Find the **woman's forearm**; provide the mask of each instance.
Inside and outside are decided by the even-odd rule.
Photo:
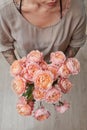
[[[74,57],[77,53],[79,51],[80,47],[75,48],[70,46],[66,49],[65,54],[67,58],[72,57]]]
[[[14,50],[12,48],[11,50],[3,51],[2,53],[5,58],[10,65],[17,59],[14,53]]]
[[[9,50],[2,52],[3,55],[7,61],[10,65],[16,60],[18,59],[16,57],[13,49],[12,49],[10,50]],[[80,47],[74,48],[69,46],[66,50],[65,53],[65,54],[67,58],[72,57],[74,57],[77,53],[79,51]]]

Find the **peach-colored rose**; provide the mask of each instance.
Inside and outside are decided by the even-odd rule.
[[[48,68],[48,64],[43,60],[39,63],[39,67],[40,66],[42,70],[47,70]]]
[[[33,77],[35,72],[38,70],[40,70],[40,66],[38,64],[34,63],[29,63],[26,68],[27,70],[28,76],[29,80],[28,78],[29,81],[33,81]]]
[[[49,111],[48,111],[43,107],[38,109],[34,112],[34,115],[35,119],[40,120],[38,121],[42,121],[48,118],[49,118],[50,114]]]
[[[40,51],[36,50],[34,50],[30,52],[27,56],[27,61],[32,62],[37,62],[37,63],[41,62],[42,58],[43,60],[43,55]]]
[[[48,89],[45,99],[46,102],[51,103],[55,103],[60,100],[60,99],[62,95],[61,91],[60,91],[57,89],[53,87],[53,89],[52,87],[49,91]]]
[[[55,80],[58,78],[58,71],[59,67],[53,64],[48,64],[48,70],[51,71],[54,77],[54,81]]]
[[[40,70],[36,72],[34,76],[34,80],[33,80],[36,88],[38,88],[46,90],[50,89],[52,86],[53,80],[53,76],[51,72],[50,71],[46,71]]]
[[[70,104],[65,101],[63,105],[56,105],[55,107],[56,111],[60,112],[58,113],[63,113],[69,109],[70,108]]]
[[[68,78],[70,76],[70,72],[66,65],[67,64],[62,64],[59,69],[58,72],[59,76],[63,77],[64,78]]]
[[[72,87],[72,85],[70,81],[69,80],[69,79],[62,78],[60,79],[58,84],[61,89],[62,92],[65,93],[69,92],[69,91]]]
[[[24,74],[28,72],[27,71],[26,67],[23,67],[22,71],[21,72],[20,76],[24,78]]]
[[[44,99],[46,94],[46,91],[42,91],[42,89],[34,89],[33,94],[33,96],[36,101],[40,101]]]
[[[20,60],[15,60],[11,66],[10,67],[10,72],[12,76],[15,76],[20,74],[22,70],[22,66],[20,62]]]
[[[26,57],[22,57],[20,60],[20,62],[22,66],[22,67],[26,67],[26,63],[27,59]]]
[[[29,75],[27,70],[26,67],[23,67],[23,68],[20,75],[24,80],[25,78],[25,81],[30,83],[30,82],[34,83],[31,81],[30,80],[30,75]]]
[[[26,88],[26,81],[22,78],[18,76],[17,77],[16,76],[14,80],[13,78],[12,84],[12,88],[14,92],[18,95],[20,95],[24,93]]]
[[[65,62],[66,58],[63,52],[61,51],[55,51],[57,52],[52,52],[50,56],[50,61],[54,64],[60,65]]]
[[[23,77],[28,83],[30,80],[30,74],[29,76],[28,72],[27,70],[24,74],[23,72]]]
[[[32,110],[34,110],[31,108],[33,107],[28,104],[27,103],[26,99],[25,101],[24,98],[22,98],[18,100],[20,101],[18,102],[16,107],[19,114],[23,116],[28,116],[32,114]]]
[[[27,101],[25,97],[24,96],[20,96],[18,102],[16,103],[21,104],[25,104],[26,106],[27,102]]]
[[[73,74],[74,75],[79,73],[80,69],[80,65],[79,61],[75,58],[68,58],[66,62],[66,65],[69,70],[70,70],[71,74]]]

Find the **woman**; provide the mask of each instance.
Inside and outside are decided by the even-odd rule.
[[[22,57],[34,49],[37,49],[43,52],[46,59],[48,59],[49,55],[50,52],[60,50],[65,52],[68,57],[75,56],[75,55],[79,49],[85,42],[85,23],[86,25],[85,18],[85,13],[82,1],[80,0],[75,1],[75,0],[24,0],[19,0],[17,1],[7,0],[7,2],[2,2],[1,6],[0,7],[0,44],[1,45],[0,50],[4,56],[10,64],[16,59],[16,57],[14,53],[14,49],[15,49],[19,56]]]
[[[1,0],[0,9],[0,50],[9,63],[10,65],[16,58],[16,54],[17,53],[19,57],[23,57],[24,56],[32,50],[36,49],[42,51],[44,54],[46,61],[47,59],[48,61],[50,52],[59,50],[64,52],[68,57],[71,57],[75,56],[79,49],[85,43],[85,39],[86,19],[85,12],[82,0],[31,0],[9,0],[5,1]],[[17,50],[15,54],[15,50]]]
[[[0,50],[9,63],[10,65],[17,58],[16,53],[20,58],[28,54],[31,50],[36,49],[37,49],[43,52],[46,60],[48,60],[50,52],[51,52],[59,50],[64,51],[68,58],[69,57],[75,56],[81,46],[83,46],[85,42],[85,36],[86,20],[85,12],[82,0],[17,0],[19,1],[13,0],[0,0]],[[52,114],[51,118],[47,119],[45,123],[43,122],[37,123],[37,121],[31,118],[18,117],[18,114],[12,114],[16,112],[15,111],[10,104],[11,102],[12,101],[13,105],[14,100],[9,100],[9,94],[11,98],[15,98],[9,93],[6,92],[5,95],[4,95],[9,103],[9,105],[8,109],[5,106],[4,109],[6,114],[6,108],[8,111],[10,106],[12,110],[11,112],[13,113],[7,113],[6,117],[8,114],[10,119],[8,122],[7,121],[8,126],[7,127],[5,120],[5,125],[3,125],[2,129],[13,129],[38,130],[58,130],[62,124],[62,123],[66,125],[68,124],[66,120],[68,118],[65,118],[65,120],[58,121],[60,120],[59,114],[57,119],[55,119],[56,114],[54,109],[48,105],[47,107]],[[7,90],[8,81],[8,78],[6,77],[7,81],[6,86]],[[12,122],[8,123],[10,120]],[[69,126],[73,126],[73,124]],[[8,127],[10,128],[5,128]]]

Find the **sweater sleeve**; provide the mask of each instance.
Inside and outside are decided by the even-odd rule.
[[[80,47],[84,45],[86,41],[86,16],[84,13],[83,16],[79,16],[75,19],[73,21],[73,26],[75,26],[74,29],[73,34],[71,38],[70,46],[73,47]]]
[[[14,44],[14,41],[11,35],[11,32],[6,22],[0,14],[0,52],[2,52],[10,49],[14,49],[13,42]]]

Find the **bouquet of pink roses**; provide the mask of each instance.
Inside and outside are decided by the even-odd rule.
[[[24,116],[28,116],[32,115],[39,121],[47,119],[51,114],[50,113],[45,107],[42,103],[42,101],[45,101],[47,103],[53,104],[56,111],[63,113],[70,107],[70,104],[69,103],[65,101],[61,101],[62,95],[68,93],[72,87],[72,83],[69,80],[69,76],[72,75],[77,75],[80,70],[80,65],[79,61],[75,58],[66,58],[66,57],[63,52],[59,51],[55,52],[52,52],[50,55],[50,59],[49,63],[45,62],[43,54],[39,51],[37,50],[33,50],[25,57],[24,57],[21,59],[14,61],[10,68],[10,70],[11,74],[14,78],[12,82],[12,88],[19,98],[19,100],[16,107],[19,114]],[[40,105],[35,111],[34,107],[35,102],[40,102]]]

